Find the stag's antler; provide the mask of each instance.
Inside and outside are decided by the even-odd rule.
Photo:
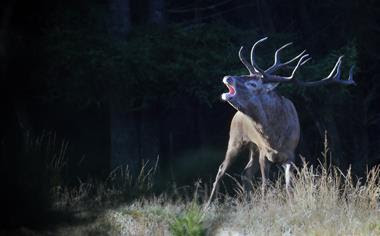
[[[308,62],[311,58],[309,54],[305,54],[306,50],[303,51],[295,57],[285,62],[280,62],[279,52],[285,48],[291,45],[292,43],[288,43],[276,50],[274,60],[274,64],[266,70],[261,69],[256,62],[255,59],[254,51],[258,44],[266,40],[267,37],[259,40],[252,46],[251,51],[251,64],[249,64],[242,54],[243,47],[240,48],[239,55],[240,59],[247,68],[251,75],[256,74],[261,74],[263,78],[262,79],[264,83],[295,83],[302,86],[313,86],[332,83],[339,83],[347,85],[353,84],[354,85],[356,84],[353,78],[353,72],[354,66],[351,67],[348,80],[341,80],[341,64],[343,56],[340,56],[336,63],[334,67],[328,76],[322,80],[309,82],[301,81],[297,80],[294,76],[299,67],[303,65]],[[298,60],[297,64],[294,68],[290,76],[287,77],[271,74],[282,68],[297,60]]]
[[[243,46],[242,46],[239,51],[239,57],[242,63],[243,63],[250,73],[250,75],[257,74],[258,72],[245,58],[242,54],[243,48],[244,50]]]
[[[283,49],[293,44],[292,42],[291,42],[284,45],[278,49],[276,50],[275,55],[274,64],[266,70],[264,71],[269,74],[270,74],[288,65],[296,60],[302,56],[303,56],[306,51],[307,50],[303,50],[300,54],[284,63],[281,62],[279,56],[279,52]],[[301,65],[305,64],[307,61],[311,59],[311,57],[309,57],[309,58],[302,62]]]

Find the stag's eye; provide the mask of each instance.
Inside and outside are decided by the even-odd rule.
[[[257,86],[257,84],[253,81],[248,81],[247,83],[246,81],[246,86],[249,88],[256,88]]]

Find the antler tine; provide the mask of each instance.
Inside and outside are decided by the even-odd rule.
[[[307,50],[303,50],[302,52],[295,57],[291,59],[286,62],[282,63],[282,66],[288,65],[289,64],[296,60],[302,56],[303,56],[306,51]],[[305,63],[307,62],[302,62]]]
[[[287,79],[293,79],[294,76],[296,71],[297,71],[299,67],[303,65],[311,59],[309,56],[309,54],[307,54],[303,55],[298,61],[297,64],[293,70],[291,76],[287,77]],[[307,58],[306,59],[306,60],[303,59]]]
[[[294,76],[299,67],[303,65],[308,62],[311,58],[309,54],[305,54],[306,50],[304,50],[299,54],[295,57],[283,63],[280,60],[279,52],[293,43],[291,42],[286,44],[277,49],[275,53],[274,60],[274,64],[269,68],[265,71],[258,66],[255,60],[255,54],[254,56],[255,49],[259,43],[265,41],[269,37],[265,37],[255,42],[251,49],[251,64],[246,60],[242,54],[243,47],[240,48],[239,53],[239,57],[242,62],[249,71],[251,75],[257,74],[261,74],[264,83],[288,83],[293,82],[299,85],[306,86],[312,86],[331,83],[339,83],[348,85],[352,84],[354,85],[356,84],[353,78],[353,74],[354,66],[351,67],[349,74],[349,78],[346,80],[341,80],[341,66],[343,55],[339,57],[332,70],[328,76],[322,80],[309,82],[300,81],[294,78]],[[290,76],[287,77],[270,74],[275,71],[295,61],[298,60],[297,64],[294,68]]]
[[[239,51],[239,57],[242,63],[243,63],[250,73],[250,75],[252,75],[256,73],[257,73],[256,69],[248,62],[242,54],[242,52],[244,48],[242,45]]]
[[[312,57],[310,57],[305,60],[300,64],[301,66],[308,62],[308,61],[312,59]],[[305,51],[306,51],[306,50],[305,49]]]
[[[350,81],[352,83],[350,84],[356,85],[356,83],[353,79],[353,71],[355,67],[354,65],[352,66],[351,66],[349,74],[349,77],[347,81]]]
[[[346,80],[342,80],[341,77],[341,65],[343,56],[340,56],[337,61],[330,73],[326,78],[322,79],[323,80],[309,82],[297,81],[298,84],[304,86],[314,86],[333,83],[338,83],[348,85],[352,85],[350,84],[356,85],[355,81],[353,79],[353,74],[354,66],[351,67],[349,74],[349,78]]]
[[[301,57],[307,51],[305,50],[304,50],[299,54],[295,57],[283,63],[280,61],[279,52],[285,48],[293,44],[293,42],[290,42],[277,49],[275,53],[274,60],[274,64],[266,70],[264,71],[269,74],[270,74],[287,65],[293,62]],[[306,63],[305,61],[304,63]]]
[[[265,83],[271,83],[278,82],[285,83],[294,82],[298,83],[300,82],[296,80],[295,81],[294,76],[299,67],[301,66],[311,59],[309,56],[309,54],[305,54],[300,58],[299,59],[290,76],[286,77],[276,75],[264,74],[264,78],[263,79]],[[301,81],[300,83],[302,83]]]
[[[343,55],[339,57],[334,67],[330,73],[326,78],[321,81],[324,81],[340,83],[348,85],[351,84],[356,85],[355,81],[353,79],[353,71],[354,67],[353,65],[350,69],[349,76],[347,80],[342,80],[341,77],[341,66],[342,58],[344,57]],[[333,76],[332,76],[335,70],[336,70],[336,74]]]
[[[268,39],[268,37],[264,37],[266,38],[263,38],[254,43],[254,44],[251,49],[251,63],[256,72],[258,72],[262,74],[263,76],[265,73],[265,71],[258,66],[254,58],[254,51],[257,45],[262,42]]]
[[[279,56],[279,52],[285,48],[293,44],[293,42],[289,42],[278,49],[276,50],[275,55],[274,63],[272,67],[273,67],[278,64],[281,64]]]
[[[337,78],[338,73],[340,76],[340,69],[342,58],[344,57],[343,55],[339,57],[335,65],[334,66],[334,67],[330,73],[325,79],[336,78]],[[336,70],[337,72],[334,77],[333,75]]]

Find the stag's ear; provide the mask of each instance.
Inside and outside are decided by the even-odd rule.
[[[280,83],[264,83],[263,86],[266,91],[271,91],[275,89],[279,84]]]

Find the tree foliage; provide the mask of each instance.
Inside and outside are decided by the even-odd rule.
[[[46,62],[39,73],[43,73],[49,89],[48,99],[54,98],[82,105],[87,105],[106,102],[111,95],[118,94],[119,99],[128,100],[128,105],[131,109],[160,101],[168,107],[173,107],[184,104],[188,99],[195,100],[210,106],[219,100],[220,94],[224,89],[220,81],[225,74],[243,74],[247,73],[238,58],[237,52],[240,46],[245,45],[248,49],[252,43],[260,37],[256,30],[243,30],[235,27],[225,22],[215,22],[187,27],[173,25],[164,30],[148,27],[135,28],[127,40],[114,38],[102,31],[86,30],[88,23],[74,29],[70,25],[52,29],[47,32],[44,38]],[[312,62],[310,66],[305,66],[297,76],[306,80],[314,79],[319,80],[328,74],[340,54],[346,54],[343,70],[347,71],[348,66],[354,64],[356,55],[355,44],[351,42],[346,46]],[[278,34],[273,36],[273,40],[264,47],[259,49],[259,62],[268,66],[272,62],[274,49],[295,37],[291,35]],[[305,95],[304,91],[292,86],[285,86],[281,89],[286,94],[292,94],[297,91]],[[282,57],[289,57],[301,49],[301,45],[290,49],[283,53]],[[318,93],[324,93],[325,87],[317,89]],[[334,94],[344,96],[339,92]],[[337,91],[348,91],[339,89]],[[321,100],[326,102],[331,100]]]

